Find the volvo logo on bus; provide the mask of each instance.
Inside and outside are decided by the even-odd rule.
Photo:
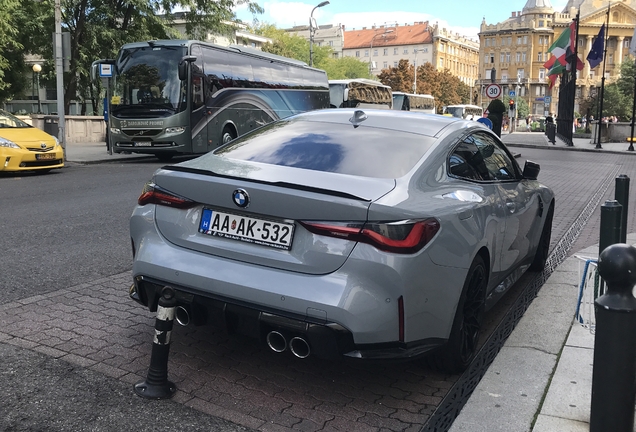
[[[250,201],[248,193],[243,189],[236,189],[233,193],[233,200],[238,207],[245,208],[249,205],[249,201]]]

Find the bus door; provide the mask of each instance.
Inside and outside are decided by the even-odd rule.
[[[205,76],[203,72],[203,62],[201,48],[195,44],[192,48],[192,54],[198,58],[192,63],[190,68],[191,72],[190,99],[191,108],[190,113],[190,122],[192,138],[192,153],[205,153],[209,150],[205,96],[206,90]]]

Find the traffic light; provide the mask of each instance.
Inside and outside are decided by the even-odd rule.
[[[512,100],[509,100],[509,108],[510,110],[514,110],[515,109],[515,105],[514,100],[510,99]]]

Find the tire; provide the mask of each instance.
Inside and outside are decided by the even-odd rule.
[[[232,127],[228,125],[229,126],[225,126],[222,132],[221,137],[221,145],[223,145],[231,141],[237,137],[236,133]]]
[[[529,268],[530,271],[540,272],[544,270],[548,257],[551,238],[552,224],[554,209],[553,205],[550,208],[544,224],[538,246],[533,260]]]
[[[454,318],[449,339],[445,345],[429,357],[429,362],[435,369],[452,374],[460,373],[467,369],[475,356],[482,328],[483,317],[485,312],[485,302],[488,277],[488,272],[481,256],[476,256],[468,271]]]

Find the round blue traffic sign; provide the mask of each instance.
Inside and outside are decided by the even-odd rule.
[[[485,117],[481,117],[477,119],[477,122],[479,122],[483,124],[492,130],[493,125],[491,120]]]

